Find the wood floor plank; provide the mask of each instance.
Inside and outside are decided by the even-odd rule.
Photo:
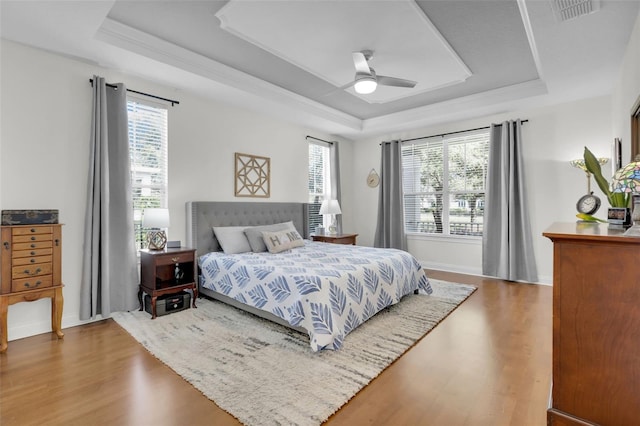
[[[544,425],[551,377],[551,336],[552,287],[507,282],[480,277],[428,270],[429,277],[477,285],[478,290],[446,319],[359,393],[326,423],[331,426],[346,425]],[[222,410],[148,352],[111,319],[64,330],[66,336],[61,341],[49,333],[10,342],[8,351],[0,356],[0,424],[5,425],[238,425],[237,420]]]

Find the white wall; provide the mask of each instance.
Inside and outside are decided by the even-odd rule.
[[[307,186],[308,168],[306,134],[333,141],[331,136],[249,111],[221,104],[184,92],[50,53],[2,40],[0,46],[0,209],[59,209],[63,230],[63,276],[65,301],[62,324],[63,328],[79,324],[79,301],[85,204],[88,168],[91,103],[91,90],[88,79],[95,74],[105,77],[110,82],[124,82],[129,88],[179,100],[181,104],[169,109],[169,205],[171,218],[170,239],[185,241],[185,202],[191,200],[247,201],[234,197],[234,153],[239,152],[271,157],[271,197],[260,201],[283,202],[305,202],[308,197]],[[9,307],[8,328],[9,340],[50,331],[50,300],[44,299],[35,302],[15,304]],[[347,183],[351,178],[351,144],[344,141],[341,145],[341,176]],[[351,228],[352,215],[350,211],[353,198],[349,186],[345,184],[343,207],[344,228]]]
[[[406,139],[480,127],[510,119],[528,119],[529,123],[523,124],[524,163],[530,215],[540,282],[552,283],[552,245],[541,233],[552,223],[558,221],[575,221],[575,204],[578,198],[586,193],[586,178],[583,172],[570,166],[569,160],[582,157],[583,147],[587,146],[598,156],[610,157],[611,131],[610,97],[600,97],[552,107],[491,116],[376,138],[356,142],[354,146],[354,157],[360,160],[354,164],[354,188],[361,188],[363,195],[354,207],[354,215],[360,219],[355,223],[354,231],[360,234],[359,241],[364,244],[372,244],[375,231],[377,198],[378,192],[367,188],[364,180],[372,166],[379,170],[381,141],[400,138]],[[477,274],[481,274],[481,248],[479,240],[471,241],[467,239],[409,237],[409,251],[428,267]]]

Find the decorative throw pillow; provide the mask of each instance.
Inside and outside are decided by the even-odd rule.
[[[227,226],[225,227],[213,227],[213,230],[217,239],[225,254],[234,254],[247,252],[251,252],[251,247],[247,238],[244,233],[247,228],[246,226]]]
[[[278,253],[295,247],[299,247],[304,245],[303,239],[296,230],[283,230],[285,231],[272,232],[262,231],[264,242],[270,253]]]
[[[288,230],[297,231],[292,221],[279,223],[276,224],[257,226],[249,228],[245,228],[245,234],[251,247],[251,251],[256,252],[266,252],[268,249],[264,242],[262,233],[263,231],[272,232]]]

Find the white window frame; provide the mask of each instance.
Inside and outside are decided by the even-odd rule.
[[[485,162],[484,174],[485,184],[483,189],[479,190],[466,190],[456,191],[450,190],[449,173],[449,150],[451,145],[468,143],[479,136],[486,141],[486,157],[488,161],[489,128],[486,129],[479,129],[466,132],[457,132],[453,134],[420,139],[403,143],[403,152],[410,147],[420,146],[430,143],[441,143],[443,151],[442,154],[442,172],[443,174],[442,191],[406,191],[405,179],[410,178],[414,180],[418,177],[405,170],[403,172],[403,206],[405,213],[405,233],[409,236],[415,237],[440,239],[444,238],[451,239],[465,239],[480,240],[483,235],[466,235],[452,234],[450,231],[450,204],[455,201],[456,196],[466,194],[486,194],[486,168],[487,164]],[[406,211],[408,210],[406,204],[407,196],[428,196],[433,195],[442,193],[442,233],[411,230],[407,229],[408,224]]]
[[[145,207],[168,208],[168,109],[166,105],[129,95],[127,99],[127,108],[129,124],[129,142],[131,165],[131,182],[134,212],[134,224],[136,243],[136,248],[146,248],[145,231],[142,227],[142,213],[145,206],[137,209],[138,204],[136,195],[138,190],[159,193],[159,201]],[[153,170],[143,164],[136,162],[136,152],[139,148],[134,138],[137,134],[144,136],[144,129],[136,130],[140,125],[135,122],[135,109],[143,113],[145,110],[158,112],[161,116],[151,117],[158,120],[154,124],[159,125],[159,156],[158,160],[159,166]],[[145,177],[150,178],[152,173],[161,173],[160,183],[141,183]]]

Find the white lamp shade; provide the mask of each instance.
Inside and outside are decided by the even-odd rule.
[[[149,209],[144,209],[143,213],[142,228],[168,228],[170,225],[170,220],[169,213],[168,209],[162,208],[147,208]]]
[[[323,215],[326,214],[334,215],[337,214],[341,214],[341,209],[339,204],[337,200],[324,200],[321,205],[320,209],[319,214]]]

